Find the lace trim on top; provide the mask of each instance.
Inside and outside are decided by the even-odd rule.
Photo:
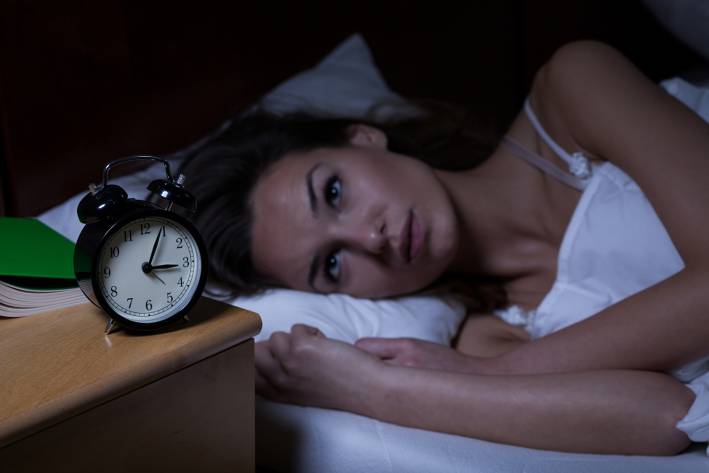
[[[524,160],[560,181],[568,185],[581,191],[586,187],[588,181],[568,174],[550,161],[528,150],[508,136],[502,137],[502,143],[508,147],[516,156]]]
[[[537,118],[531,107],[530,98],[526,98],[524,105],[524,109],[530,121],[536,130],[548,146],[562,159],[567,162],[569,168],[569,172],[574,176],[580,179],[587,179],[591,177],[592,173],[592,168],[588,158],[581,152],[568,153],[555,142],[546,132]]]
[[[530,321],[532,317],[536,312],[536,310],[527,311],[517,305],[513,305],[506,308],[500,309],[493,311],[493,314],[500,318],[508,324],[516,326],[526,326]]]

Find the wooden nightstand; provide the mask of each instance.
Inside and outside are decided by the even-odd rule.
[[[202,297],[190,314],[191,322],[171,332],[148,335],[135,335],[120,331],[104,336],[105,317],[94,305],[86,304],[18,319],[0,319],[0,470],[10,472],[40,471],[45,472],[254,472],[254,347],[252,338],[261,328],[260,318],[254,313]]]

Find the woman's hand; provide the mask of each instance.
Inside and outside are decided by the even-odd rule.
[[[255,355],[256,359],[256,389],[259,394],[272,400],[281,402],[346,410],[366,415],[371,401],[371,388],[386,367],[378,358],[349,344],[327,338],[316,328],[301,324],[295,324],[290,333],[282,332],[274,332],[268,341],[256,343]]]
[[[371,337],[361,339],[356,342],[355,346],[379,358],[386,363],[401,366],[440,370],[463,373],[481,373],[483,359],[465,355],[448,346],[412,338],[375,338]]]

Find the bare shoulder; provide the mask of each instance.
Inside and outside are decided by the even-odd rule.
[[[554,73],[560,72],[559,69],[564,70],[568,68],[584,68],[589,67],[594,68],[596,62],[615,61],[624,57],[620,51],[608,44],[597,40],[576,40],[565,44],[558,48],[552,55],[545,66],[547,72]]]
[[[561,123],[560,129],[583,149],[616,165],[636,181],[653,206],[686,264],[709,265],[709,252],[706,248],[706,236],[709,232],[709,220],[695,217],[709,212],[709,195],[706,191],[706,182],[709,175],[709,126],[702,118],[647,77],[622,53],[606,44],[595,41],[577,41],[566,45],[557,50],[536,76],[532,92],[534,103],[544,108],[545,118]]]
[[[594,141],[586,138],[586,128],[598,129],[598,124],[588,115],[590,111],[585,100],[602,100],[601,93],[595,86],[601,75],[607,74],[617,67],[616,61],[628,62],[617,50],[602,42],[591,40],[581,40],[568,43],[558,48],[550,58],[536,73],[530,93],[530,102],[547,132],[566,150],[581,151],[587,156],[596,160],[607,160],[603,149],[598,147]]]
[[[605,43],[593,40],[579,40],[565,44],[557,49],[536,74],[531,93],[533,97],[539,96],[547,100],[560,99],[566,99],[577,96],[579,92],[585,90],[591,92],[596,91],[599,85],[592,80],[616,75],[620,72],[624,74],[633,69],[633,65],[620,51]],[[643,77],[641,72],[636,70],[638,76]]]
[[[454,343],[456,350],[467,355],[483,357],[495,357],[513,350],[530,339],[529,335],[521,328],[510,325],[493,315],[487,314],[474,313],[468,315],[461,327]]]
[[[573,145],[592,157],[608,160],[625,168],[634,155],[626,153],[635,143],[634,136],[647,133],[647,120],[665,110],[657,102],[668,102],[667,94],[656,84],[650,80],[622,53],[608,44],[593,40],[581,40],[568,43],[557,49],[536,75],[530,94],[533,105],[540,109],[543,117],[571,141]]]
[[[619,52],[604,43],[590,40],[583,40],[568,43],[556,50],[550,58],[536,73],[529,95],[531,106],[543,128],[560,147],[569,152],[580,151],[593,160],[599,161],[608,160],[601,150],[579,138],[575,125],[579,121],[577,117],[584,114],[584,103],[572,99],[589,94],[588,83],[594,80],[593,75],[602,73],[611,57],[620,55]],[[567,166],[546,143],[539,139],[525,112],[521,110],[510,127],[509,134],[523,144],[563,169]]]

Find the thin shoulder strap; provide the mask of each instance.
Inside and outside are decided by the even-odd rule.
[[[544,172],[554,177],[568,185],[582,191],[586,188],[587,181],[568,174],[551,162],[528,150],[508,136],[503,136],[502,143],[509,147],[512,152],[517,156],[523,159]]]
[[[580,179],[586,179],[590,177],[592,170],[587,157],[582,152],[577,152],[570,154],[558,145],[545,130],[539,121],[531,106],[529,97],[527,97],[524,103],[524,110],[533,126],[548,146],[563,160],[569,165],[569,172]]]

